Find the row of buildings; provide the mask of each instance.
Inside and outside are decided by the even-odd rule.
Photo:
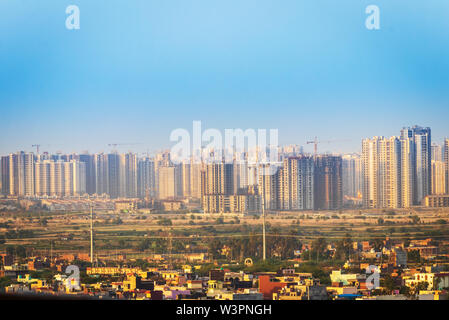
[[[268,210],[301,210],[340,209],[344,203],[362,205],[367,208],[405,208],[421,204],[438,205],[448,203],[449,197],[435,196],[449,194],[449,139],[445,140],[444,145],[431,144],[431,129],[415,126],[411,128],[403,128],[400,135],[388,138],[378,137],[362,140],[362,154],[328,155],[306,155],[300,146],[280,146],[278,163],[269,165],[251,164],[247,158],[231,163],[205,163],[191,160],[176,164],[171,161],[170,152],[161,152],[154,157],[144,156],[140,157],[134,153],[116,153],[52,155],[20,152],[1,157],[1,168],[0,191],[2,195],[23,197],[54,198],[87,195],[106,195],[113,199],[120,198],[134,198],[168,200],[190,199],[202,203],[204,212],[259,212],[263,201]]]
[[[242,167],[246,169],[244,164],[235,164],[217,163],[204,165],[201,174],[202,207],[205,212],[213,213],[236,212],[260,212],[262,205],[268,210],[292,210],[337,209],[342,207],[343,196],[342,191],[342,160],[341,156],[325,155],[319,155],[314,157],[306,155],[286,156],[282,161],[273,168],[268,164],[262,165],[252,168],[255,175],[254,184],[242,183]]]
[[[89,261],[89,255],[84,253],[43,256],[34,256],[23,259],[15,257],[11,254],[0,254],[0,276],[11,279],[5,289],[6,293],[43,293],[55,295],[72,295],[110,299],[195,300],[352,300],[407,300],[411,299],[428,300],[448,300],[449,278],[447,263],[438,263],[435,259],[444,255],[437,250],[438,243],[431,238],[412,241],[406,245],[403,241],[387,238],[379,243],[370,241],[353,241],[351,249],[353,256],[342,265],[325,266],[319,278],[308,272],[301,272],[302,255],[311,249],[309,245],[304,244],[297,248],[301,257],[286,261],[289,267],[273,272],[259,272],[231,271],[228,263],[221,265],[215,260],[215,269],[207,269],[213,261],[207,253],[193,253],[177,256],[176,261],[179,267],[175,269],[167,260],[172,261],[172,257],[160,255],[151,255],[146,259],[152,266],[147,268],[133,265],[134,259],[127,259],[126,255],[120,255],[115,261],[96,261],[102,265],[87,267],[84,271],[89,280],[69,276],[79,261]],[[54,275],[52,279],[39,278],[36,272],[32,277],[32,271],[52,271]],[[330,252],[335,251],[336,243],[328,243],[326,250]],[[419,252],[418,260],[413,252]],[[414,257],[414,261],[409,261],[408,257]]]
[[[193,161],[175,164],[171,161],[169,152],[157,154],[155,158],[140,157],[132,153],[51,155],[47,154],[36,155],[32,153],[18,152],[1,158],[1,190],[4,195],[32,198],[56,198],[86,195],[107,195],[111,198],[155,198],[163,200],[184,199],[195,199],[201,202],[204,212],[216,213],[233,212],[243,213],[260,211],[262,203],[262,192],[265,197],[265,208],[274,210],[336,209],[342,207],[342,160],[341,156],[319,155],[314,157],[295,152],[281,154],[281,160],[274,171],[270,173],[268,166],[252,165],[245,161],[230,163],[197,163]]]
[[[411,128],[402,128],[400,136],[387,137],[375,137],[363,140],[362,144],[361,167],[360,165],[362,179],[361,183],[364,208],[405,208],[422,204],[429,195],[439,195],[448,193],[449,139],[445,139],[444,146],[431,144],[431,129],[415,126]]]
[[[90,154],[50,155],[46,153],[35,155],[31,153],[20,152],[1,157],[1,193],[5,195],[24,197],[55,197],[74,196],[87,194],[92,195],[101,195],[106,194],[113,198],[130,198],[143,197],[149,190],[154,188],[154,161],[147,157],[137,159],[137,155],[132,153],[120,154],[116,153],[106,154]]]

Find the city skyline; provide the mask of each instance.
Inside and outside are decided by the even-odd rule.
[[[415,125],[401,128],[400,135],[388,137],[378,136],[362,139],[362,152],[340,155],[317,153],[305,153],[302,146],[294,145],[278,147],[276,158],[266,162],[253,161],[251,152],[243,152],[243,157],[236,155],[216,158],[214,149],[202,153],[202,158],[193,155],[181,162],[173,161],[173,151],[168,150],[155,155],[140,157],[136,153],[57,154],[38,154],[19,152],[1,157],[1,179],[0,190],[3,195],[33,197],[108,196],[113,199],[124,198],[157,199],[161,201],[187,199],[200,202],[205,213],[246,212],[257,212],[261,206],[269,210],[337,210],[345,206],[371,208],[409,208],[434,201],[446,201],[449,183],[448,179],[449,165],[449,139],[445,138],[444,145],[432,143],[432,128]],[[310,141],[316,149],[318,141]]]

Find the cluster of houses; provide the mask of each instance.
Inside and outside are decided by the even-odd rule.
[[[300,272],[302,260],[298,258],[291,261],[291,268],[280,269],[276,272],[257,272],[231,271],[236,269],[229,265],[221,265],[216,262],[214,269],[210,269],[210,261],[205,254],[193,257],[183,265],[179,265],[176,269],[161,258],[157,267],[146,268],[136,267],[87,267],[80,271],[74,263],[78,261],[90,261],[87,254],[71,254],[54,257],[33,257],[20,264],[8,254],[1,254],[1,264],[0,277],[9,277],[12,283],[2,289],[6,293],[68,295],[82,298],[174,300],[186,299],[193,300],[203,299],[226,300],[337,300],[408,299],[442,300],[448,299],[449,279],[449,264],[432,261],[439,254],[431,239],[411,241],[406,245],[386,238],[377,252],[370,242],[353,242],[353,250],[356,254],[341,267],[322,266],[323,275]],[[412,251],[419,252],[420,262],[408,263],[407,258]],[[52,272],[47,272],[45,277],[35,276],[46,270]],[[127,261],[124,257],[122,263]],[[332,250],[331,244],[328,249]]]

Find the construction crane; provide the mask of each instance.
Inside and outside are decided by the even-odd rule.
[[[32,147],[36,147],[36,151],[38,155],[39,153],[39,147],[42,145],[38,144],[33,144]]]
[[[318,153],[318,144],[323,143],[330,143],[337,142],[350,141],[348,140],[332,140],[318,141],[318,138],[315,136],[314,140],[310,141],[307,141],[307,144],[314,144],[314,156],[316,157]]]

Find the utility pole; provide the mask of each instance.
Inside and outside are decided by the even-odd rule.
[[[262,210],[263,228],[263,261],[267,260],[266,259],[266,234],[265,217],[265,202],[264,197],[265,199],[264,192],[262,192]]]
[[[173,268],[172,263],[172,234],[170,230],[168,232],[168,264],[169,269],[171,269]]]
[[[91,205],[90,208],[90,243],[90,256],[91,266],[93,267],[93,232],[93,205]]]

